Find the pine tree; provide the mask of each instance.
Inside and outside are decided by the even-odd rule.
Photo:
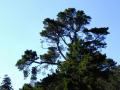
[[[10,77],[7,76],[9,75],[5,75],[1,84],[0,89],[3,90],[13,90],[11,83],[11,81]]]
[[[36,52],[31,50],[26,50],[24,55],[22,57],[17,63],[16,65],[18,69],[24,72],[24,77],[28,77],[30,70],[33,78],[33,75],[36,81],[37,74],[41,69],[45,68],[49,69],[55,66],[57,66],[56,70],[53,74],[49,75],[40,82],[36,84],[34,88],[38,88],[41,90],[108,90],[108,88],[112,90],[118,85],[113,77],[118,78],[119,76],[115,74],[116,73],[116,68],[117,68],[116,64],[112,59],[108,58],[107,58],[106,54],[102,54],[101,52],[102,48],[106,47],[105,37],[109,34],[108,29],[108,27],[104,27],[98,28],[97,27],[89,29],[87,27],[91,20],[91,17],[86,15],[83,11],[77,11],[77,10],[73,8],[69,8],[62,12],[58,13],[57,18],[56,20],[48,18],[45,19],[43,23],[44,25],[44,29],[40,34],[43,38],[42,42],[43,46],[48,43],[50,44],[48,47],[48,52],[44,54],[39,57],[38,56]],[[111,88],[106,86],[107,85],[112,85],[113,81],[115,85]],[[36,65],[32,67],[32,70],[31,68],[32,64]],[[116,90],[120,90],[119,86]]]

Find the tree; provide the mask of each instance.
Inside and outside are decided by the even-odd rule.
[[[10,77],[7,76],[9,75],[5,75],[1,85],[0,88],[0,90],[13,90],[11,83],[11,81]]]
[[[88,16],[82,11],[76,11],[75,9],[71,8],[70,9],[66,9],[65,12],[60,12],[58,15],[58,16],[57,20],[49,19],[50,18],[45,19],[43,23],[44,23],[45,27],[44,26],[45,31],[44,29],[40,34],[41,36],[45,37],[47,42],[55,45],[52,45],[52,47],[48,47],[48,52],[46,54],[38,56],[36,52],[37,51],[27,50],[25,52],[23,56],[22,54],[22,58],[16,63],[16,65],[20,71],[23,71],[25,77],[27,77],[30,70],[32,73],[32,69],[28,68],[34,63],[38,64],[38,66],[33,68],[35,69],[36,67],[36,70],[41,69],[42,65],[57,65],[62,63],[60,59],[60,56],[63,56],[62,61],[66,60],[67,57],[66,57],[62,51],[63,49],[67,48],[69,43],[74,43],[75,39],[78,38],[79,35],[77,34],[84,30],[87,23],[88,25],[91,18]],[[63,45],[67,45],[65,47]],[[43,39],[42,42],[44,42]],[[34,74],[33,72],[32,74]]]
[[[48,67],[48,69],[53,68],[50,66],[57,66],[56,72],[52,73],[54,74],[49,75],[45,78],[39,83],[38,84],[37,82],[35,87],[37,87],[42,90],[106,90],[107,87],[100,82],[103,82],[109,85],[108,81],[110,81],[110,85],[111,83],[116,80],[111,79],[113,74],[115,74],[116,64],[112,59],[108,58],[107,58],[106,54],[103,54],[100,52],[102,48],[106,47],[105,37],[109,34],[108,29],[108,27],[97,28],[97,27],[90,29],[87,28],[87,25],[90,23],[91,17],[86,15],[83,11],[77,11],[73,8],[68,8],[70,9],[67,9],[63,12],[58,13],[57,18],[56,20],[48,18],[44,20],[43,25],[44,23],[44,30],[39,34],[43,37],[42,44],[49,44],[48,48],[48,52],[44,54],[39,57],[38,56],[36,52],[31,50],[26,50],[24,55],[22,57],[17,63],[16,65],[18,69],[23,71],[25,77],[29,77],[28,76],[30,70],[30,66],[35,63],[36,66],[33,66],[31,70],[32,74],[32,77],[36,77],[34,78],[36,79],[37,72],[40,71],[41,67],[44,68]]]

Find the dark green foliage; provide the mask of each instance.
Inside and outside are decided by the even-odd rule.
[[[57,48],[55,47],[49,47],[48,50],[47,54],[41,55],[40,54],[40,59],[45,62],[49,62],[47,63],[51,62],[49,63],[55,63],[57,58],[59,57],[59,53],[57,52]]]
[[[118,84],[120,81],[120,70],[119,68],[113,60],[109,58],[104,54],[101,53],[101,49],[106,47],[106,43],[105,41],[106,35],[110,34],[108,33],[108,27],[97,28],[97,27],[90,29],[89,30],[86,26],[90,23],[91,17],[86,15],[83,11],[77,11],[73,8],[68,8],[70,9],[67,9],[63,12],[58,13],[57,18],[56,20],[48,18],[44,20],[43,25],[44,23],[44,30],[39,34],[44,38],[43,41],[47,40],[46,41],[45,44],[49,42],[50,46],[48,46],[48,52],[42,55],[40,55],[40,60],[36,60],[38,59],[37,55],[31,54],[34,52],[31,53],[28,59],[24,59],[24,57],[21,58],[16,65],[20,70],[26,70],[26,66],[29,67],[33,63],[39,64],[37,66],[41,66],[46,64],[47,66],[52,65],[57,65],[56,72],[46,77],[39,82],[35,83],[35,86],[30,89],[31,90],[35,89],[40,90],[120,90],[120,88]],[[38,67],[36,67],[37,65],[32,69],[32,75],[36,76]],[[29,76],[27,72],[26,77]],[[30,57],[30,56],[34,56],[34,58]],[[23,90],[27,90],[28,89],[21,89]],[[22,64],[21,60],[23,60]],[[22,69],[20,68],[22,65]]]
[[[20,71],[23,70],[24,76],[24,77],[28,77],[30,69],[29,68],[32,63],[34,62],[38,63],[36,61],[38,58],[37,53],[34,51],[30,50],[26,50],[24,55],[22,55],[22,57],[16,64],[16,65]],[[35,77],[33,78],[33,76],[36,76],[37,72],[35,72],[35,68],[37,67],[33,67],[31,71],[32,75],[31,79],[36,79]]]
[[[37,76],[37,68],[36,67],[32,67],[32,71],[31,74],[32,72],[31,80],[36,80],[37,79],[36,74]]]
[[[21,59],[16,63],[16,67],[17,65],[19,70],[23,70],[28,67],[30,66],[28,65],[30,65],[37,59],[38,59],[36,52],[31,50],[26,50],[24,54],[23,56],[22,54],[22,59]]]
[[[29,84],[24,84],[23,88],[19,90],[33,90],[31,85]]]
[[[11,79],[6,75],[5,75],[1,84],[0,89],[1,90],[13,90],[11,83]]]

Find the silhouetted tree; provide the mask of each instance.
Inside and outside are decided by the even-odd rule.
[[[13,90],[11,83],[11,81],[10,77],[7,76],[9,75],[5,75],[1,84],[0,89],[1,90]]]
[[[106,35],[110,34],[108,33],[108,27],[97,28],[97,27],[90,29],[87,28],[87,25],[90,23],[91,17],[86,15],[83,11],[77,11],[73,8],[68,8],[70,9],[67,9],[63,12],[58,13],[57,18],[56,20],[48,18],[44,20],[43,25],[44,23],[44,30],[39,34],[43,37],[42,44],[44,47],[45,45],[43,44],[49,44],[48,48],[48,52],[44,54],[39,57],[35,51],[30,50],[26,50],[24,55],[22,57],[15,65],[19,68],[18,69],[23,71],[25,77],[28,77],[29,71],[33,72],[31,73],[33,78],[32,79],[36,80],[37,74],[41,69],[48,67],[48,69],[52,68],[52,66],[57,66],[56,72],[52,74],[41,80],[41,82],[36,83],[34,88],[38,88],[41,90],[120,90],[120,88],[119,87],[115,88],[117,86],[120,79],[116,81],[117,80],[113,78],[119,78],[119,74],[118,76],[119,70],[117,73],[118,68],[113,60],[109,58],[107,58],[106,54],[101,54],[101,49],[106,47],[106,43],[105,41]],[[113,88],[105,85],[111,85],[114,84]],[[36,66],[32,66],[33,63]]]

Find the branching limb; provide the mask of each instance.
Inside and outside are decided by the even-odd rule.
[[[59,42],[57,42],[57,47],[59,52],[65,60],[67,60],[63,53],[62,52],[59,45]]]
[[[51,62],[40,62],[34,61],[34,63],[41,64],[48,64],[55,65],[59,65],[57,63]]]

